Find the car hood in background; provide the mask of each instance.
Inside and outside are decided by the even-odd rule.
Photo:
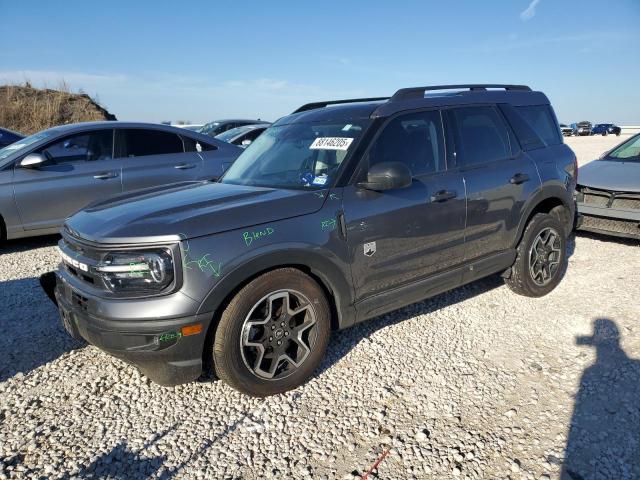
[[[322,207],[324,199],[312,191],[264,188],[205,182],[192,182],[142,190],[114,197],[100,203],[93,204],[70,217],[64,225],[71,234],[90,241],[106,243],[151,242],[193,238],[303,215],[315,212]]]
[[[600,189],[621,192],[640,192],[640,161],[630,161],[626,162],[618,160],[606,160],[604,159],[591,162],[579,168],[578,181],[579,185]]]

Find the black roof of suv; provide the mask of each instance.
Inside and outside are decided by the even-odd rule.
[[[134,363],[152,379],[167,386],[196,379],[211,356],[217,376],[245,393],[262,396],[285,391],[303,383],[320,363],[332,329],[339,329],[499,271],[511,289],[526,296],[544,296],[560,282],[567,262],[566,240],[573,224],[577,158],[563,142],[555,115],[545,95],[517,85],[457,85],[403,89],[388,97],[308,103],[272,125],[241,154],[218,183],[191,183],[141,191],[92,205],[67,220],[60,245],[63,261],[55,291],[68,332]]]

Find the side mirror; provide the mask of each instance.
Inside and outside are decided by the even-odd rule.
[[[243,148],[245,148],[249,146],[252,142],[252,140],[246,139],[241,142],[242,149]]]
[[[46,162],[46,160],[44,156],[40,154],[36,153],[31,153],[26,156],[20,161],[19,166],[22,168],[37,168]]]
[[[380,191],[404,188],[409,187],[412,183],[412,175],[410,170],[404,163],[398,162],[381,162],[372,166],[369,170],[367,176],[367,181],[358,183],[358,187],[370,190]]]

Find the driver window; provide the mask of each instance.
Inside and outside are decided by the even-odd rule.
[[[107,160],[112,158],[113,138],[113,130],[100,130],[69,136],[62,140],[47,146],[39,152],[48,160],[52,163],[57,164],[88,161]]]
[[[407,165],[414,176],[429,174],[444,170],[444,145],[441,116],[439,111],[427,111],[401,115],[395,118],[388,123],[371,147],[369,154],[369,166],[383,162],[401,162]]]

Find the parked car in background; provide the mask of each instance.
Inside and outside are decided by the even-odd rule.
[[[14,131],[8,129],[0,128],[0,149],[15,142],[25,137],[23,135]]]
[[[575,135],[578,136],[585,136],[592,135],[592,123],[587,121],[581,121],[583,122],[578,122],[576,125],[576,130]]]
[[[574,135],[574,128],[565,124],[560,124],[560,128],[563,135],[564,136],[570,136]]]
[[[592,134],[605,136],[609,134],[614,134],[618,136],[621,134],[621,128],[613,124],[596,124],[592,130]]]
[[[261,123],[259,124],[247,125],[231,129],[216,136],[217,139],[231,143],[245,149],[249,145],[271,125],[270,123]]]
[[[56,233],[67,217],[88,204],[114,195],[139,189],[179,182],[202,180],[216,180],[233,162],[242,150],[235,146],[194,132],[163,125],[108,121],[65,125],[42,131],[0,149],[0,225],[3,238],[14,238]]]
[[[225,119],[211,122],[204,125],[204,126],[197,130],[197,132],[214,137],[228,130],[242,126],[260,123],[266,123],[259,119],[255,120],[243,119]]]
[[[59,246],[62,256],[55,293],[66,331],[134,364],[156,382],[169,386],[194,380],[201,375],[204,359],[212,358],[217,376],[243,393],[262,397],[287,391],[305,382],[322,361],[332,329],[340,329],[498,272],[514,292],[536,298],[551,292],[561,281],[567,264],[567,237],[573,226],[576,156],[563,141],[551,104],[544,94],[515,84],[404,88],[385,99],[356,99],[308,104],[276,122],[247,148],[219,182],[175,186],[97,203],[67,219]],[[428,97],[425,92],[449,89],[454,92]]]
[[[181,128],[192,131],[197,131],[203,127],[205,125],[199,124],[184,124],[180,125],[172,125],[179,128]]]
[[[577,192],[576,196],[578,215],[576,225],[577,229],[623,237],[636,238],[640,239],[640,134],[637,134],[604,154],[600,158],[585,165],[579,169]]]

